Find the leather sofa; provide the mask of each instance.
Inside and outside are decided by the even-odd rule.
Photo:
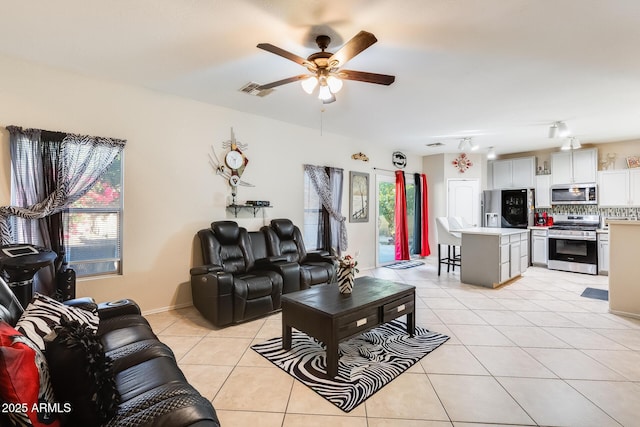
[[[224,326],[256,318],[279,310],[281,294],[306,289],[313,284],[330,283],[335,280],[335,261],[330,257],[318,254],[302,257],[285,248],[293,244],[287,239],[278,237],[284,235],[280,228],[287,228],[285,223],[290,220],[274,220],[279,229],[275,236],[269,237],[269,227],[264,227],[259,231],[248,231],[233,221],[221,221],[213,222],[210,228],[201,230],[197,234],[202,254],[202,265],[190,269],[193,304],[207,320],[217,326]],[[310,264],[300,264],[303,260]],[[302,243],[301,234],[298,241]]]
[[[158,340],[136,303],[130,300],[98,304],[99,325],[97,333],[106,355],[112,359],[116,388],[121,396],[115,416],[103,425],[108,427],[123,426],[171,426],[216,427],[220,426],[216,413],[211,403],[189,384],[178,366],[174,355],[170,348]],[[6,283],[0,278],[0,318],[14,327],[24,310]],[[66,301],[68,305],[95,307],[95,303],[89,298]],[[1,425],[8,421],[0,418]]]
[[[318,252],[307,252],[304,243],[301,231],[288,219],[273,219],[269,226],[265,226],[261,229],[265,235],[270,255],[277,257],[284,256],[288,262],[297,262],[300,266],[300,283],[301,289],[307,289],[312,285],[335,282],[336,266],[335,258],[331,257],[328,253]]]

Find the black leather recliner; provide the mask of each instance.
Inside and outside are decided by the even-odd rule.
[[[222,326],[261,316],[280,308],[280,303],[283,286],[283,279],[274,266],[267,263],[256,263],[248,232],[233,221],[212,222],[210,229],[199,230],[198,235],[201,246],[204,265],[190,269],[193,303],[203,316],[217,326]]]
[[[270,256],[282,256],[286,257],[287,261],[296,262],[300,265],[300,289],[307,289],[312,285],[335,282],[336,269],[337,265],[335,258],[326,253],[318,252],[307,252],[302,235],[298,227],[293,224],[289,219],[274,219],[270,222],[270,226],[265,226],[261,229],[266,235]]]

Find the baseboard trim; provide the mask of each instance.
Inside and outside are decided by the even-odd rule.
[[[156,309],[146,310],[142,312],[142,315],[147,315],[160,313],[169,311],[183,308],[192,307],[193,303],[192,302],[188,302],[188,303],[177,304],[169,306],[158,308]]]
[[[609,309],[609,311],[610,313],[622,316],[629,317],[637,319],[640,319],[640,314],[633,313],[622,311],[617,310],[613,310]]]

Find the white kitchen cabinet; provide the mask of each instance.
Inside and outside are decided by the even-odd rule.
[[[548,231],[545,229],[532,229],[531,232],[531,247],[532,245],[531,254],[531,264],[536,265],[547,266],[548,260]]]
[[[535,208],[551,208],[550,194],[551,178],[551,174],[545,175],[537,175],[535,178]]]
[[[633,170],[625,169],[623,170],[618,170],[602,171],[598,173],[598,193],[599,205],[602,207],[617,207],[640,206],[640,170]]]
[[[598,274],[608,275],[609,269],[609,233],[598,233]]]
[[[572,150],[557,152],[551,154],[551,161],[552,185],[564,184],[596,182],[597,176],[597,149]]]
[[[630,200],[629,187],[630,182],[628,170],[613,170],[611,171],[602,171],[598,173],[598,197],[599,205],[602,207],[627,206]]]
[[[520,253],[521,255],[520,246],[520,234],[510,236],[510,278],[515,277],[521,273]]]
[[[524,229],[478,227],[461,230],[462,238],[461,242],[463,257],[461,268],[460,279],[462,283],[470,284],[494,288],[522,274],[528,266],[528,239],[529,231]]]
[[[629,197],[631,206],[640,206],[640,169],[633,169],[629,171]]]
[[[492,163],[493,177],[493,189],[524,188],[533,188],[535,184],[534,182],[535,172],[535,157],[529,157],[501,160],[497,160]]]
[[[529,265],[529,244],[528,233],[523,233],[519,236],[521,237],[520,244],[520,273],[525,272]]]
[[[585,149],[583,150],[572,150],[573,166],[573,178],[575,183],[579,183],[596,182],[597,176],[597,164],[598,162],[597,149]]]

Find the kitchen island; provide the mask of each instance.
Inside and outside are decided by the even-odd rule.
[[[626,220],[608,220],[609,235],[609,312],[636,318],[640,318],[640,284],[638,280],[640,276],[640,264],[638,260],[638,242],[640,242],[640,221]]]
[[[461,243],[461,282],[481,286],[495,288],[521,275],[529,265],[529,233],[527,229],[477,227],[458,230],[462,234]]]

